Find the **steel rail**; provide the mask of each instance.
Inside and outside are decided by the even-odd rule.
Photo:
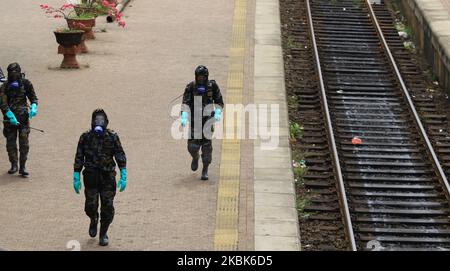
[[[317,45],[314,30],[311,8],[310,4],[310,0],[307,0],[307,4],[308,16],[310,24],[310,28],[314,52],[316,60],[316,64],[318,72],[320,85],[325,117],[326,121],[329,140],[331,144],[332,157],[333,157],[336,176],[339,193],[341,198],[341,202],[343,214],[343,222],[346,228],[347,236],[348,240],[350,244],[350,248],[353,252],[357,250],[356,244],[348,203],[341,169],[340,162],[335,140],[335,136],[333,131],[333,127],[331,121],[331,116],[329,111],[328,104],[325,87],[323,79],[321,67]]]
[[[442,183],[446,189],[446,196],[449,201],[450,199],[450,186],[447,178],[444,172],[426,132],[407,89],[401,74],[398,68],[394,58],[390,50],[372,7],[370,0],[366,0],[365,3],[367,5],[370,12],[370,16],[372,21],[376,27],[378,36],[382,42],[383,47],[389,58],[391,64],[395,71],[398,81],[400,84],[410,109],[414,117],[414,120],[419,129],[421,135],[423,139],[432,158],[434,166],[437,171]]]

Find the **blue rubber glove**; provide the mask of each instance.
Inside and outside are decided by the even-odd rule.
[[[13,112],[9,110],[8,110],[5,115],[9,118],[9,122],[13,125],[18,126],[20,124],[17,120]]]
[[[118,183],[118,187],[120,192],[123,192],[125,190],[127,183],[127,169],[125,168],[120,169],[121,177]]]
[[[73,175],[73,186],[76,193],[79,194],[79,192],[81,189],[81,187],[80,172],[74,172]]]
[[[214,115],[216,121],[220,121],[222,117],[222,112],[221,108],[216,108],[214,112],[215,112]]]
[[[30,109],[29,115],[29,119],[31,119],[37,115],[37,104],[33,103],[32,102]]]
[[[187,124],[188,119],[187,118],[188,115],[186,111],[185,113],[184,110],[181,114],[181,123],[182,127],[185,127]]]

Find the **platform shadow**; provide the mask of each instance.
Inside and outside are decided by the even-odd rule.
[[[75,70],[81,70],[90,68],[90,64],[88,63],[80,63],[80,68],[76,69],[64,69],[60,67],[60,64],[51,64],[47,66],[47,69],[53,71],[67,71],[67,72]]]
[[[13,184],[19,182],[29,182],[30,180],[29,178],[25,178],[17,174],[11,175],[7,173],[2,173],[4,174],[0,174],[0,186],[3,186]]]
[[[96,238],[91,238],[86,241],[82,246],[82,250],[85,251],[120,251],[123,250],[119,248],[114,246],[113,244],[103,247],[98,244],[98,237]]]
[[[187,173],[183,176],[179,176],[176,181],[175,184],[177,186],[181,186],[187,188],[192,188],[196,187],[200,185],[212,185],[216,182],[210,176],[209,180],[201,180],[201,169],[193,173],[192,171]]]

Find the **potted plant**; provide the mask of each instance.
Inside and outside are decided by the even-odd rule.
[[[54,31],[54,33],[57,43],[59,44],[58,49],[58,53],[64,55],[64,57],[60,67],[63,68],[79,68],[79,65],[76,59],[76,54],[78,54],[82,51],[80,45],[85,31],[79,29],[65,28],[61,28]],[[53,15],[54,18],[60,18],[64,17],[66,19],[74,12],[73,5],[69,4],[64,4],[59,8],[55,8],[48,5],[39,5],[44,10],[46,14]]]
[[[82,1],[75,5],[74,4],[74,8],[78,16],[79,16],[86,13],[93,14],[94,16],[105,15],[109,14],[110,6],[112,5],[116,6],[117,4],[117,0],[81,0]],[[107,5],[105,5],[105,1],[106,1]]]
[[[87,11],[79,13],[75,16],[72,14],[66,18],[69,28],[74,29],[84,30],[85,32],[84,39],[95,39],[95,35],[92,29],[95,25],[95,20],[98,13],[93,10],[100,10],[100,7],[109,12],[107,14],[113,14],[119,26],[125,27],[125,21],[122,20],[122,13],[119,12],[116,7],[116,0],[103,0],[100,4],[95,0],[84,0],[85,4],[91,11]]]
[[[78,46],[81,42],[84,31],[82,30],[76,30],[68,28],[61,28],[54,31],[55,36],[58,44],[64,47],[67,47]]]
[[[74,29],[86,31],[85,32],[84,38],[87,39],[95,39],[95,36],[93,31],[92,30],[94,26],[95,28],[96,20],[95,22],[96,17],[91,14],[85,13],[84,14],[75,16],[70,16],[66,18],[67,23],[69,28]]]
[[[81,0],[81,3],[74,5],[74,9],[77,15],[77,16],[81,16],[85,14],[92,15],[92,16],[97,17],[101,11],[101,7],[96,0]]]
[[[78,62],[75,56],[81,52],[82,52],[82,46],[80,46],[83,40],[84,30],[78,30],[67,28],[58,29],[53,32],[56,38],[57,43],[59,44],[58,49],[58,54],[62,54],[64,56],[62,61],[60,67],[65,69],[68,68],[72,69],[73,68],[77,69],[80,67]]]
[[[65,18],[67,22],[69,29],[76,30],[80,30],[85,31],[81,39],[80,48],[82,53],[87,53],[88,51],[85,41],[87,39],[91,39],[95,38],[95,37],[92,31],[92,27],[95,26],[95,17],[87,14],[81,16],[77,16],[75,13],[73,4],[66,4],[58,8],[54,8],[48,5],[41,5],[41,8],[48,14],[52,14],[54,18]]]
[[[117,8],[117,0],[81,0],[81,3],[74,5],[74,9],[78,17],[83,18],[96,17],[101,14],[102,15],[108,15],[107,20],[108,22],[112,22],[115,20],[119,26],[125,27],[125,23],[122,19],[122,14]]]

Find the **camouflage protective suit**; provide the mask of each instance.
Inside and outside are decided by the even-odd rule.
[[[4,116],[4,125],[3,134],[6,138],[6,147],[11,164],[17,164],[18,161],[17,136],[19,139],[20,164],[24,166],[28,156],[29,150],[29,135],[30,131],[29,120],[29,107],[27,99],[29,100],[30,104],[38,104],[38,99],[36,95],[32,83],[28,80],[24,78],[19,80],[19,88],[15,89],[11,88],[9,82],[4,83],[0,88],[0,108]],[[8,119],[5,115],[8,110],[12,111],[21,125],[16,126],[9,123]]]
[[[188,151],[195,160],[199,155],[199,150],[202,150],[201,158],[202,158],[203,165],[207,167],[212,161],[212,141],[205,136],[202,128],[202,133],[200,137],[195,135],[195,119],[194,112],[197,114],[202,114],[202,127],[214,116],[214,112],[209,116],[203,116],[203,111],[207,105],[215,104],[223,108],[224,104],[220,89],[215,80],[208,80],[206,86],[206,91],[202,94],[197,91],[197,85],[195,81],[190,82],[185,89],[183,97],[183,103],[189,107],[191,113],[190,116],[190,137],[188,140]],[[197,105],[194,102],[196,97],[201,97],[201,104]],[[195,106],[201,106],[201,108],[195,108]],[[214,125],[210,127],[214,130]]]
[[[126,168],[126,156],[121,144],[118,134],[112,130],[106,129],[108,123],[108,119],[106,114],[103,110],[99,109],[92,114],[92,129],[82,134],[79,140],[76,153],[74,167],[74,172],[81,172],[84,166],[83,175],[83,179],[85,190],[85,213],[93,220],[98,220],[99,197],[101,202],[101,213],[100,215],[102,228],[106,231],[109,225],[113,220],[115,211],[113,203],[116,192],[116,162],[120,169]],[[99,136],[94,131],[94,120],[97,114],[103,114],[106,122],[104,135]]]

